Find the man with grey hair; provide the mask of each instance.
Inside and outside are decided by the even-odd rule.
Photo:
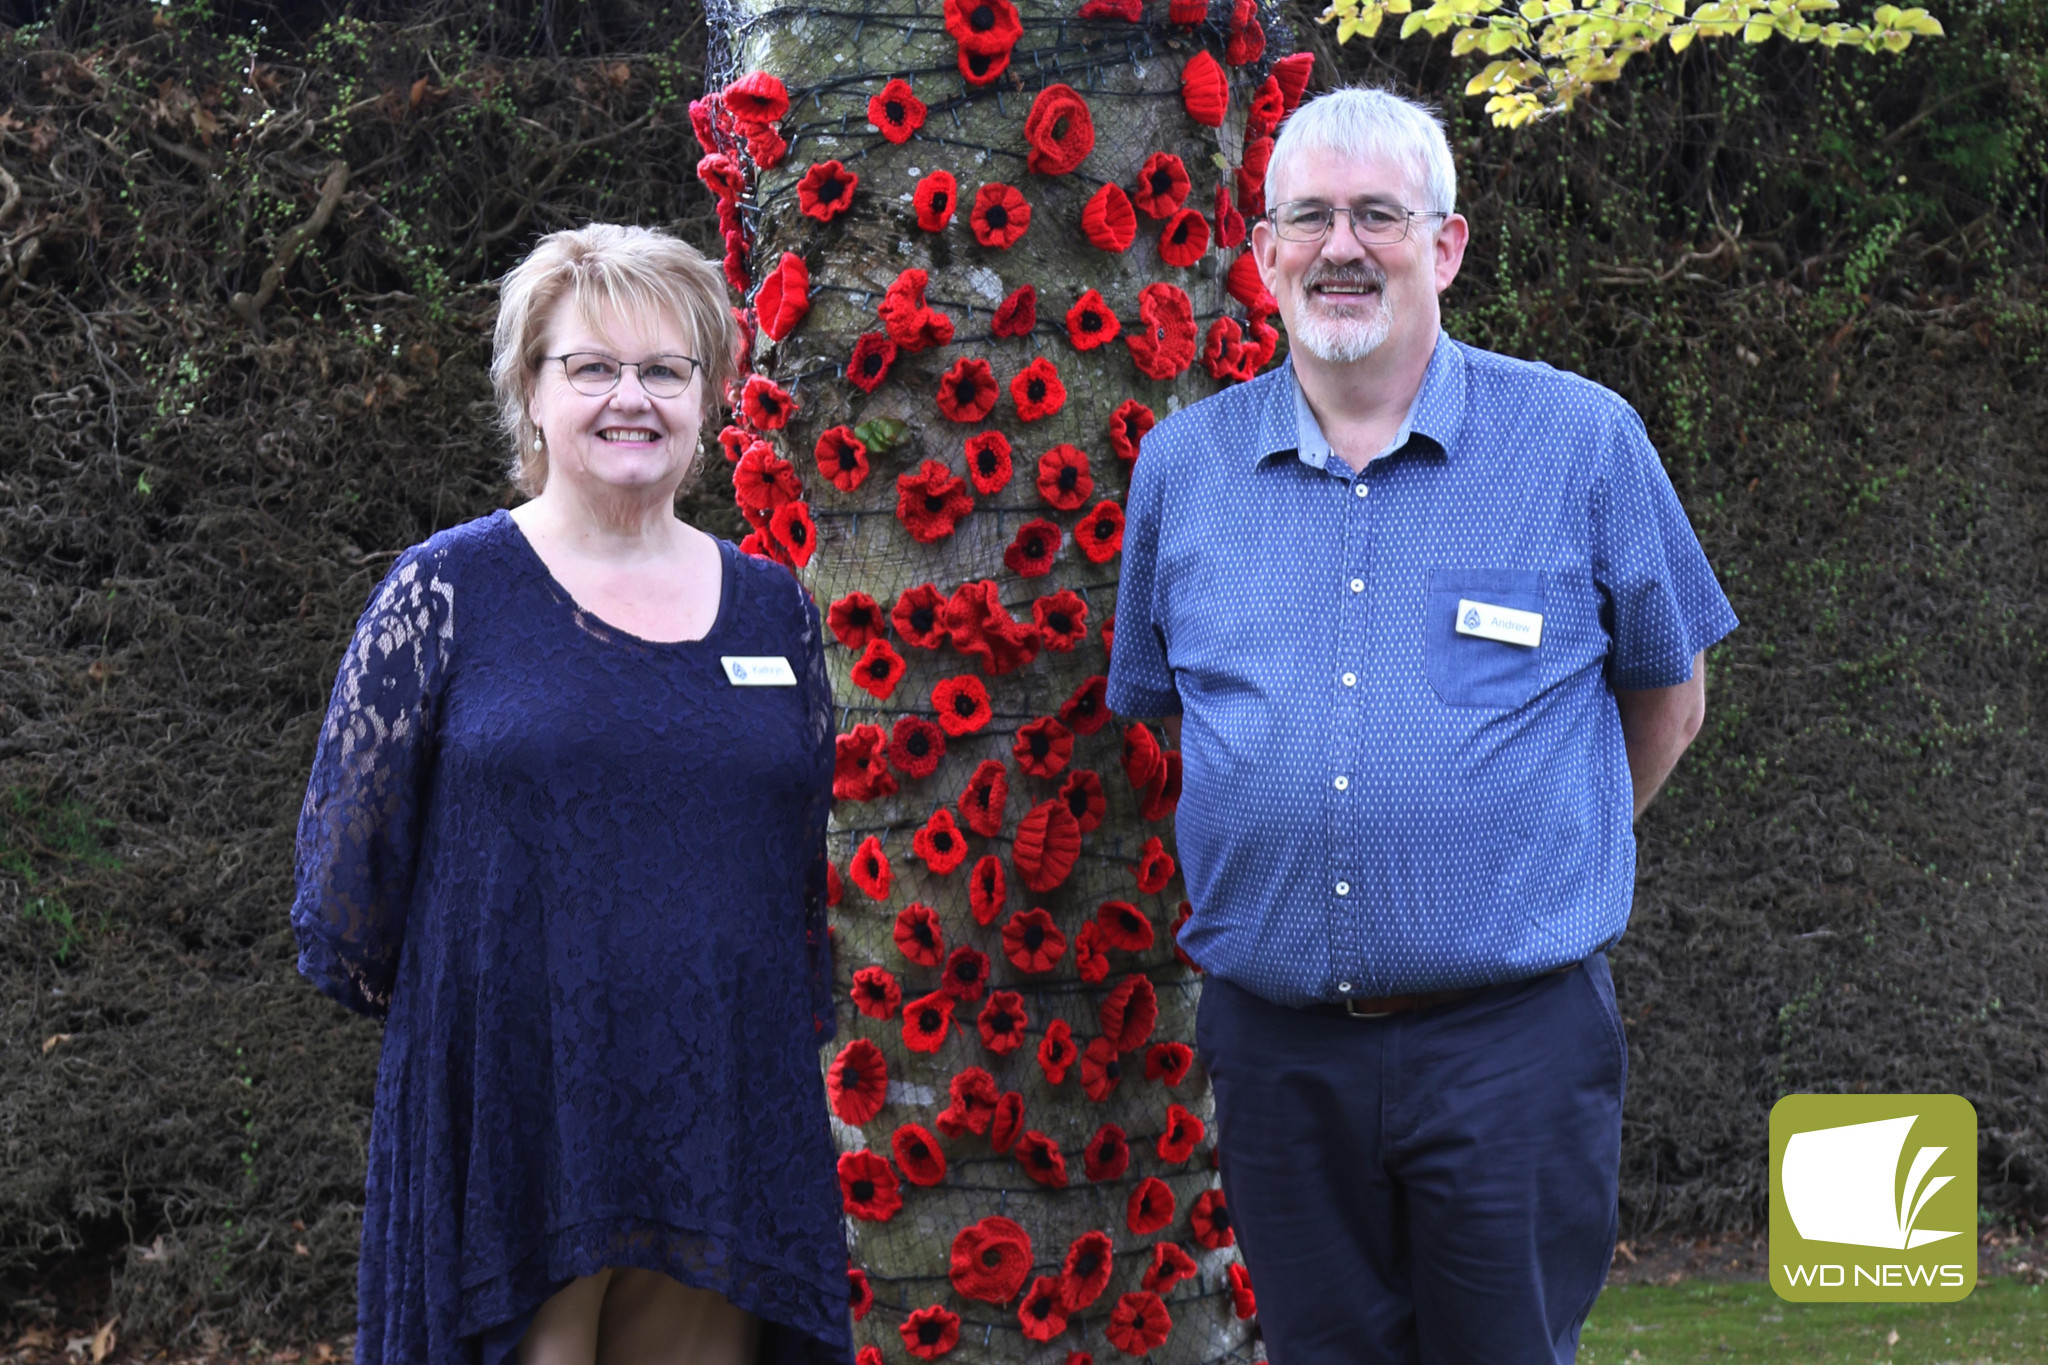
[[[1132,479],[1108,701],[1119,714],[1164,717],[1185,758],[1177,838],[1194,910],[1180,943],[1208,973],[1196,1038],[1215,1083],[1222,1178],[1273,1360],[1286,1364],[1569,1362],[1614,1247],[1625,1042],[1603,950],[1624,931],[1634,886],[1634,824],[1702,724],[1705,650],[1736,624],[1638,416],[1619,396],[1577,376],[1466,346],[1442,334],[1438,297],[1456,278],[1467,243],[1449,147],[1432,113],[1385,91],[1350,89],[1305,103],[1279,134],[1251,247],[1291,339],[1287,364],[1172,415],[1147,436]]]

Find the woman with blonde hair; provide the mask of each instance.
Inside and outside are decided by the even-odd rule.
[[[351,1008],[387,1020],[369,1148],[359,1298],[358,1365],[729,1365],[846,1360],[850,1350],[841,1208],[817,1055],[833,1028],[822,904],[834,726],[817,610],[790,574],[680,521],[674,499],[697,460],[701,428],[734,368],[737,336],[720,273],[687,244],[650,229],[597,225],[549,236],[503,281],[492,374],[524,504],[444,531],[403,553],[372,597],[339,670],[300,821],[295,925],[303,974]]]

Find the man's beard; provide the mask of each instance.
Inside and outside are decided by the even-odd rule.
[[[1303,281],[1302,300],[1291,330],[1291,341],[1326,363],[1348,364],[1364,360],[1386,341],[1392,327],[1392,310],[1386,291],[1386,274],[1368,266],[1318,270]],[[1319,313],[1314,287],[1324,284],[1371,285],[1377,290],[1373,310],[1361,317],[1333,317]]]

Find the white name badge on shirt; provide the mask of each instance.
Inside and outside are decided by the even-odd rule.
[[[721,662],[732,686],[795,686],[797,681],[792,667],[786,658],[779,656],[721,656]]]
[[[1462,635],[1486,639],[1533,648],[1541,643],[1543,619],[1541,614],[1492,605],[1462,598],[1457,605],[1456,633]]]

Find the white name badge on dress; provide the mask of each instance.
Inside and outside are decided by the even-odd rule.
[[[1487,639],[1521,646],[1536,647],[1541,641],[1543,618],[1541,614],[1492,605],[1462,598],[1457,605],[1456,632],[1461,635]]]
[[[736,686],[795,686],[797,680],[791,665],[786,658],[779,656],[721,656],[721,662],[731,683]]]

